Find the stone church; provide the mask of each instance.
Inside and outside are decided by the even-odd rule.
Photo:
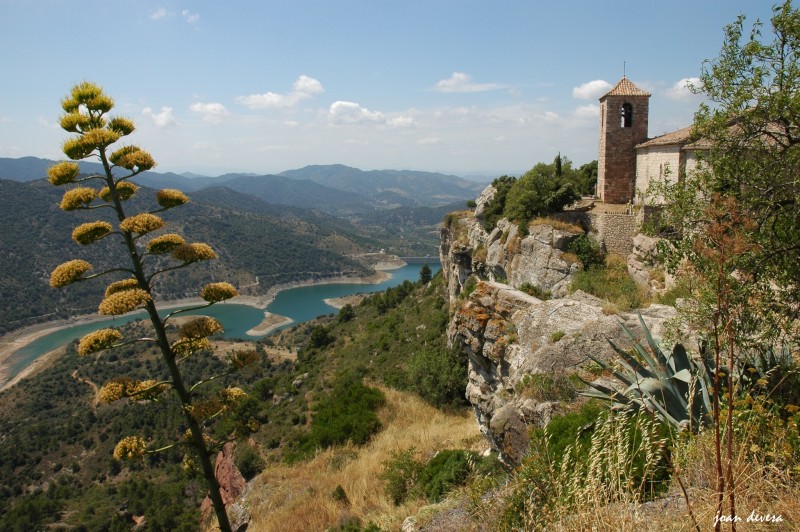
[[[600,98],[600,123],[597,195],[601,201],[607,204],[642,204],[647,202],[646,192],[651,181],[668,179],[674,182],[682,172],[690,172],[697,167],[697,152],[703,149],[702,144],[690,142],[691,126],[650,139],[648,133],[649,93],[639,88],[624,76],[611,90]]]

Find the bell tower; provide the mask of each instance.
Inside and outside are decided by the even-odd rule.
[[[624,76],[610,91],[600,98],[600,129],[597,194],[604,203],[624,204],[633,200],[635,192],[636,158],[635,146],[648,140],[648,119],[650,94],[640,89]]]

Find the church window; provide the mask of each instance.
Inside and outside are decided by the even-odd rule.
[[[632,126],[633,110],[631,103],[623,103],[621,110],[621,127],[627,128]]]

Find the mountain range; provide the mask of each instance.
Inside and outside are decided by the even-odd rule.
[[[175,188],[188,193],[210,188],[223,186],[235,191],[256,197],[269,203],[314,209],[337,216],[363,215],[378,210],[396,207],[435,207],[474,199],[487,184],[451,175],[418,171],[378,170],[366,171],[342,165],[315,165],[276,174],[232,173],[214,177],[191,174],[180,175],[173,173],[144,172],[135,178],[138,184],[155,188]],[[55,161],[33,157],[23,157],[18,159],[0,158],[0,178],[25,182],[45,178],[47,170]],[[80,161],[81,173],[100,173],[103,167],[98,163]]]

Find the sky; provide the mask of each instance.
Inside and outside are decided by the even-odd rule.
[[[343,164],[363,169],[410,169],[470,176],[519,175],[539,162],[551,162],[559,152],[578,166],[598,158],[599,98],[624,76],[651,93],[649,131],[651,138],[689,125],[702,99],[685,87],[700,74],[705,61],[718,57],[726,26],[740,15],[769,24],[771,0],[373,0],[171,0],[0,0],[0,157],[64,158],[59,146],[70,135],[59,128],[60,102],[74,84],[85,80],[100,84],[116,103],[113,113],[133,119],[138,129],[127,140],[151,152],[158,163],[156,170],[217,175],[230,172],[275,173],[314,164]]]

